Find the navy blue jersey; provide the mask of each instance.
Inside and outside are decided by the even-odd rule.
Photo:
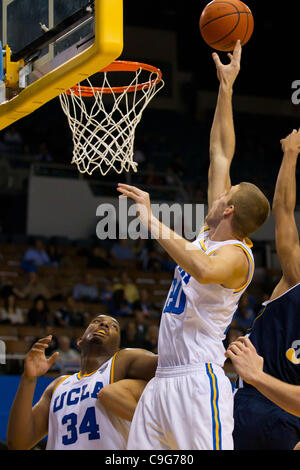
[[[300,284],[299,284],[275,300],[265,303],[263,309],[255,321],[250,334],[250,339],[256,349],[258,354],[264,358],[264,371],[268,374],[284,382],[295,385],[300,385]],[[249,385],[244,383],[244,388],[253,388]]]

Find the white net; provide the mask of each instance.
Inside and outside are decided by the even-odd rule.
[[[60,95],[60,101],[64,112],[67,116],[70,128],[73,135],[73,156],[72,163],[76,164],[79,171],[90,175],[97,169],[105,176],[112,168],[119,174],[124,171],[128,172],[132,168],[136,173],[138,164],[134,161],[134,141],[136,127],[140,121],[144,110],[151,100],[164,85],[157,72],[149,72],[149,80],[138,83],[143,69],[139,68],[134,74],[135,76],[126,88],[120,93],[116,92],[117,88],[110,86],[108,74],[113,72],[103,72],[103,81],[100,87],[94,87],[88,78],[75,89],[71,89]],[[87,85],[90,93],[89,97],[84,96]]]

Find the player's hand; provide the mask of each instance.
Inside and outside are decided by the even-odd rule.
[[[141,190],[135,187],[124,184],[119,183],[117,189],[121,194],[120,198],[126,197],[130,198],[134,200],[137,206],[137,212],[138,216],[142,223],[145,227],[150,228],[151,218],[153,216],[151,206],[150,197],[148,193]]]
[[[264,362],[263,358],[258,355],[255,348],[251,342],[247,337],[241,337],[236,341],[231,344],[227,350],[226,357],[231,360],[235,368],[238,375],[246,382],[251,385],[255,385],[256,380],[263,372],[263,366]]]
[[[281,143],[283,152],[285,153],[289,151],[297,153],[299,156],[300,150],[300,128],[299,131],[295,130],[284,139],[282,139],[280,143]]]
[[[241,42],[238,40],[234,49],[233,54],[229,53],[227,54],[230,59],[230,63],[226,65],[222,63],[218,54],[214,52],[212,56],[216,66],[218,78],[222,87],[231,89],[239,73],[240,69],[242,50]]]
[[[45,355],[45,351],[51,341],[52,337],[50,334],[48,337],[38,340],[33,346],[30,350],[25,357],[24,362],[24,374],[27,378],[34,379],[45,374],[49,370],[56,360],[59,354],[58,352],[54,353],[51,357],[47,359]]]

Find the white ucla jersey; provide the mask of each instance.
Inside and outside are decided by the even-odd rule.
[[[113,382],[114,365],[116,355],[104,364],[94,373],[82,376],[80,372],[70,376],[63,377],[56,387],[53,393],[50,405],[47,450],[122,450],[126,448],[129,431],[130,423],[115,416],[101,404],[97,398],[99,391],[107,385]]]
[[[163,310],[159,332],[158,349],[158,367],[170,367],[203,363],[213,363],[223,367],[225,360],[225,350],[223,344],[227,330],[231,323],[241,296],[245,291],[252,279],[254,270],[254,258],[248,242],[241,242],[237,240],[230,240],[222,242],[213,241],[209,239],[209,228],[205,226],[194,243],[210,257],[215,251],[226,245],[233,245],[241,247],[249,258],[249,271],[247,283],[238,290],[229,289],[217,284],[204,285],[200,283],[178,266],[176,267],[174,279]]]

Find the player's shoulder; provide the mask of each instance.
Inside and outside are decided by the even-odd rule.
[[[57,387],[69,377],[71,376],[69,375],[62,375],[53,380],[47,387],[45,390],[44,394],[50,398],[51,398],[53,394]]]
[[[241,242],[236,242],[238,243],[231,243],[220,246],[216,251],[211,254],[213,255],[217,255],[228,256],[238,258],[245,258],[245,253],[248,257],[250,255],[249,251],[245,245]]]
[[[151,356],[155,356],[155,354],[147,350],[140,348],[124,348],[119,351],[116,358],[120,360],[125,359],[126,361],[126,359],[130,360],[139,356],[146,356],[144,355]]]

